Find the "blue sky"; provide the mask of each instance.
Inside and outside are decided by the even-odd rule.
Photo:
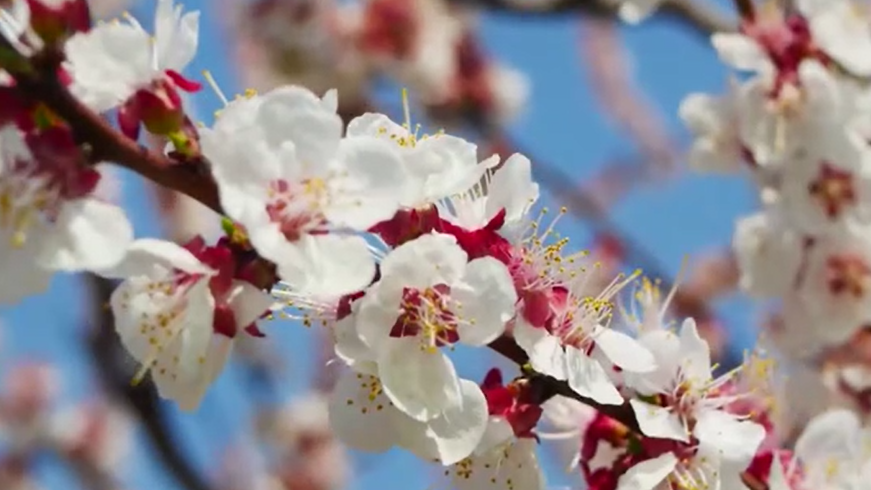
[[[486,45],[496,56],[529,74],[533,90],[528,109],[509,130],[533,154],[571,172],[580,183],[611,157],[631,153],[631,145],[598,110],[598,104],[588,87],[577,49],[578,21],[572,18],[530,20],[510,16],[485,16],[480,29]],[[630,236],[656,256],[675,275],[684,256],[728,245],[735,218],[754,209],[753,189],[740,177],[699,176],[685,171],[673,180],[637,189],[612,209],[612,219]],[[78,300],[84,289],[75,278],[57,277],[49,293],[31,298],[15,309],[2,312],[3,325],[0,340],[0,369],[6,370],[16,359],[31,358],[50,360],[64,369],[63,402],[80,399],[93,391],[91,368],[78,342],[87,317]],[[637,80],[667,117],[670,133],[686,137],[675,113],[683,96],[694,91],[719,92],[725,87],[726,73],[707,44],[692,31],[674,23],[655,19],[639,27],[620,30],[631,49]],[[248,430],[251,404],[239,386],[243,379],[237,369],[225,373],[208,396],[200,413],[175,417],[174,425],[195,465],[204,471],[221,456],[222,447],[241,438]],[[357,458],[362,475],[352,487],[356,489],[427,489],[431,475],[407,455],[392,453],[388,456]],[[201,69],[210,68],[227,92],[236,92],[215,16],[207,0],[185,0],[186,7],[204,9],[201,49],[190,75],[198,76]],[[288,397],[305,387],[305,378],[312,364],[307,344],[311,334],[294,324],[267,325],[271,340],[278,343],[295,371],[283,389]],[[161,472],[139,439],[121,474],[131,490],[149,489],[174,490],[179,488]],[[718,310],[733,331],[737,350],[753,343],[754,308],[746,301],[735,297],[718,305]],[[125,199],[140,236],[155,235],[158,231],[143,189],[129,176],[125,180]],[[51,490],[64,490],[78,488],[50,458],[40,463],[40,477]],[[461,367],[469,377],[479,377],[490,364],[462,357]],[[563,232],[581,241],[589,234],[582,223],[564,221]],[[200,98],[207,115],[218,101],[209,94]],[[150,7],[133,11],[145,24],[150,23]],[[555,486],[564,480],[552,477]]]

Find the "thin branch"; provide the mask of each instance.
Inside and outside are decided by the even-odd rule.
[[[207,171],[205,163],[178,162],[167,156],[153,151],[120,134],[100,115],[92,111],[78,100],[63,86],[54,74],[59,63],[57,55],[49,52],[33,58],[34,71],[29,73],[13,73],[18,89],[28,98],[45,103],[52,111],[65,120],[69,121],[75,139],[90,156],[93,161],[111,161],[129,169],[160,185],[184,193],[220,213],[220,207],[217,186]]]
[[[490,11],[511,15],[534,16],[540,17],[574,13],[614,18],[619,7],[619,0],[449,0],[454,4],[469,7],[486,9]],[[658,9],[658,14],[686,24],[705,37],[716,32],[728,32],[736,30],[737,22],[703,0],[663,0]]]

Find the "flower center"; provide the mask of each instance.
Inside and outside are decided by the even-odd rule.
[[[291,183],[282,179],[271,182],[267,190],[268,200],[266,207],[267,214],[272,222],[279,224],[281,231],[289,241],[298,241],[303,234],[316,233],[323,230],[326,220],[321,210],[323,206],[329,197],[327,183],[324,178],[313,178]]]
[[[829,218],[836,219],[847,205],[855,205],[857,196],[853,184],[852,173],[834,167],[825,161],[821,167],[817,178],[810,184],[808,189],[812,197],[816,199]]]
[[[418,337],[421,342],[421,349],[434,352],[439,346],[455,344],[459,339],[457,325],[460,320],[450,308],[449,302],[450,286],[440,284],[421,290],[413,288],[405,288],[400,308],[401,312],[389,334],[393,337]]]
[[[827,281],[831,294],[836,295],[849,295],[856,299],[861,299],[867,290],[868,286],[868,279],[871,274],[871,269],[865,261],[860,257],[852,255],[832,256],[828,261],[827,266]]]

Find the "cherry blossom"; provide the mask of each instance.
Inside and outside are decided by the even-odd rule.
[[[182,13],[182,5],[175,5],[174,0],[157,0],[153,37],[131,16],[125,16],[125,22],[99,24],[87,32],[74,35],[65,45],[66,62],[64,67],[72,79],[71,92],[96,111],[101,112],[120,106],[141,90],[143,102],[152,107],[139,107],[140,101],[124,109],[128,111],[135,108],[137,113],[135,119],[148,118],[147,110],[176,114],[182,105],[177,90],[193,91],[198,89],[199,85],[183,77],[181,73],[194,57],[198,46],[199,12]]]
[[[110,297],[116,329],[123,344],[142,366],[133,381],[139,382],[148,371],[162,397],[175,400],[184,411],[197,409],[208,387],[221,372],[231,351],[234,338],[245,330],[251,330],[250,325],[272,306],[272,298],[249,283],[234,279],[234,267],[230,253],[223,247],[207,247],[201,241],[193,240],[186,249],[170,243],[152,239],[139,239],[131,245],[123,262],[104,274],[125,279]]]
[[[17,280],[3,282],[0,292],[0,303],[15,303],[26,296],[43,292],[55,271],[74,272],[111,267],[121,260],[134,234],[122,208],[95,198],[93,193],[101,176],[98,170],[85,165],[69,133],[60,127],[24,134],[12,125],[0,129],[0,270]]]
[[[540,372],[568,382],[574,391],[606,404],[622,404],[624,400],[607,369],[610,363],[630,372],[649,372],[655,369],[655,362],[652,354],[631,337],[603,324],[610,314],[609,299],[617,288],[608,289],[598,296],[582,296],[564,287],[553,287],[547,318],[539,325],[532,323],[526,314],[517,318],[514,333],[517,342],[528,353],[533,368]]]
[[[342,123],[336,112],[336,93],[330,92],[323,100],[301,87],[287,86],[259,95],[237,99],[224,109],[213,128],[201,130],[203,152],[210,160],[220,191],[222,204],[229,216],[241,224],[255,249],[264,257],[275,262],[282,279],[297,289],[313,295],[334,296],[361,290],[370,283],[375,273],[374,259],[365,240],[351,233],[335,233],[341,229],[364,230],[393,215],[399,205],[397,197],[405,183],[405,169],[386,142],[374,139],[342,138]]]
[[[620,477],[618,488],[639,488],[652,489],[668,478],[678,483],[683,480],[702,482],[718,482],[721,477],[721,464],[728,464],[740,467],[749,463],[765,435],[764,427],[724,411],[724,407],[734,399],[734,395],[723,396],[719,390],[730,377],[712,378],[709,346],[699,337],[693,320],[685,320],[678,335],[668,330],[656,330],[642,334],[638,340],[652,351],[657,361],[657,370],[648,374],[626,376],[626,383],[638,391],[640,398],[629,400],[644,436],[678,442],[666,444],[666,451],[655,457],[637,464]]]
[[[468,261],[468,256],[450,235],[428,234],[400,246],[385,257],[380,266],[381,279],[367,290],[360,303],[356,327],[361,338],[374,352],[380,378],[386,394],[400,410],[417,420],[428,421],[452,407],[462,407],[464,396],[453,364],[439,347],[459,343],[475,346],[485,346],[504,332],[506,324],[512,317],[517,296],[507,268],[496,259],[485,257]]]

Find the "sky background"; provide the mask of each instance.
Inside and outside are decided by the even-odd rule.
[[[536,156],[571,172],[580,183],[613,157],[632,153],[631,143],[603,116],[589,86],[576,48],[579,37],[578,20],[570,17],[526,19],[514,16],[484,16],[480,32],[487,48],[499,58],[528,74],[533,88],[527,109],[509,131]],[[706,176],[684,171],[672,180],[636,189],[612,209],[612,217],[625,233],[654,254],[673,277],[684,256],[724,247],[730,242],[735,219],[754,210],[754,194],[748,182],[739,177]],[[61,404],[84,399],[94,392],[93,370],[79,340],[89,315],[79,298],[87,292],[74,277],[57,277],[50,291],[1,314],[3,324],[0,339],[0,370],[5,372],[11,364],[22,359],[50,360],[63,372]],[[687,138],[675,113],[682,98],[694,91],[721,93],[728,75],[709,46],[697,33],[673,21],[654,19],[638,27],[623,27],[621,33],[631,49],[637,82],[667,117],[669,132]],[[224,373],[207,396],[202,409],[194,414],[175,414],[174,427],[197,469],[210,472],[227,446],[243,440],[250,431],[251,401],[240,387],[242,375],[237,368]],[[422,490],[430,487],[432,474],[408,455],[393,452],[388,456],[362,456],[354,459],[360,475],[350,488],[364,490]],[[184,0],[187,9],[203,9],[200,53],[187,73],[198,78],[201,69],[210,69],[228,94],[238,92],[215,13],[208,0]],[[282,385],[282,400],[303,391],[314,365],[309,352],[311,333],[295,324],[274,322],[264,327],[272,342],[277,342],[293,373]],[[120,473],[130,490],[181,490],[153,460],[142,438],[138,435]],[[740,298],[727,298],[716,306],[733,336],[733,348],[739,351],[753,344],[756,318],[753,305]],[[135,177],[124,174],[124,199],[140,237],[160,234],[147,194]],[[77,489],[77,484],[49,456],[40,461],[38,476],[48,490]],[[461,356],[460,369],[465,376],[477,380],[491,364]],[[589,234],[581,222],[563,221],[562,232],[582,242]],[[141,0],[133,13],[146,25],[151,25],[152,1]],[[219,102],[207,92],[198,100],[204,114],[210,114]],[[556,468],[548,468],[549,481],[555,489],[568,482]]]

